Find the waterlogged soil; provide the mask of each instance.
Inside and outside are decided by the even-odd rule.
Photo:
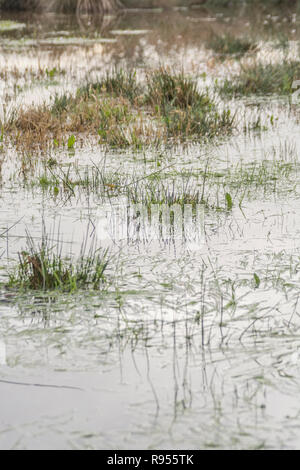
[[[77,139],[74,148],[54,148],[46,154],[30,155],[21,152],[4,136],[1,142],[0,243],[0,442],[1,449],[62,448],[128,449],[139,448],[247,448],[300,448],[299,400],[300,384],[299,225],[299,107],[288,99],[274,96],[227,101],[238,114],[238,123],[232,136],[205,143],[198,141],[138,151],[103,148],[94,138]],[[299,17],[296,10],[243,10],[232,16],[229,11],[200,9],[168,12],[137,12],[110,19],[77,18],[66,16],[2,16],[7,24],[26,24],[24,28],[0,30],[1,98],[2,120],[18,106],[51,101],[56,93],[74,90],[87,79],[96,78],[114,66],[133,66],[141,73],[162,63],[178,69],[183,68],[203,85],[208,85],[238,69],[238,59],[230,57],[221,60],[205,46],[212,32],[254,35],[260,47],[256,53],[262,60],[297,57],[299,40]],[[141,192],[155,179],[170,187],[190,187],[203,193],[207,201],[197,237],[148,239],[134,220],[134,239],[112,242],[99,236],[109,207],[119,206],[123,197],[114,184],[105,192],[77,185],[71,190],[62,183],[46,184],[45,177],[68,174],[73,181],[80,175],[92,174],[96,167],[109,174],[139,179]],[[109,247],[111,259],[106,275],[107,283],[103,289],[69,293],[27,291],[6,287],[8,276],[18,261],[18,253],[25,249],[28,232],[38,245],[46,230],[54,247],[62,245],[65,256],[79,256],[83,239],[98,235],[98,244]],[[283,48],[278,46],[284,34],[288,45]]]

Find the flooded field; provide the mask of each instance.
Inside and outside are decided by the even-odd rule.
[[[300,389],[300,186],[299,181],[300,157],[298,88],[300,84],[300,17],[297,8],[242,7],[235,9],[202,7],[127,11],[117,16],[104,17],[27,13],[0,13],[0,29],[0,449],[223,449],[294,449],[300,447],[299,395]]]

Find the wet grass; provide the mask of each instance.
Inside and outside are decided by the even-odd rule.
[[[204,200],[200,190],[188,185],[188,181],[183,183],[181,188],[174,182],[154,182],[152,181],[142,185],[136,184],[131,186],[127,191],[128,199],[135,204],[142,203],[149,207],[153,204],[171,206],[176,204],[183,207],[186,204],[191,204],[194,208],[196,204],[203,204]]]
[[[28,187],[39,187],[47,191],[55,197],[60,194],[61,195],[65,194],[69,196],[75,195],[75,191],[83,192],[88,194],[92,192],[94,195],[106,197],[123,194],[126,187],[132,183],[133,178],[128,176],[122,172],[117,171],[113,172],[108,172],[103,168],[96,166],[88,167],[80,170],[76,167],[70,164],[65,170],[59,166],[57,168],[47,164],[40,177],[26,182]]]
[[[168,69],[160,68],[160,69],[147,76],[147,92],[145,97],[146,103],[150,104],[153,107],[157,107],[161,110],[163,110],[169,106],[179,109],[187,109],[192,106],[202,106],[204,109],[213,105],[207,95],[201,94],[198,91],[195,82],[187,76],[185,76],[183,72],[175,74],[171,73]]]
[[[27,109],[20,113],[16,120],[11,124],[10,128],[18,148],[35,149],[49,147],[53,144],[57,147],[68,147],[69,137],[75,134],[80,138],[84,135],[99,136],[99,144],[106,144],[113,147],[125,148],[131,145],[139,147],[142,145],[142,136],[147,141],[151,130],[143,129],[143,134],[140,128],[141,123],[130,108],[130,103],[125,99],[94,96],[91,100],[85,97],[73,98],[64,96],[56,98],[52,108],[45,106]]]
[[[281,63],[271,64],[273,63],[264,64],[260,62],[255,62],[249,65],[241,65],[240,73],[230,79],[226,79],[222,85],[219,88],[220,93],[229,97],[238,96],[261,95],[268,95],[272,94],[285,95],[290,95],[293,91],[292,84],[300,75],[300,61],[288,61],[286,60]]]
[[[272,195],[291,193],[295,191],[296,181],[299,170],[298,165],[281,161],[271,161],[265,160],[261,162],[254,162],[244,166],[241,163],[234,168],[229,170],[225,175],[212,174],[212,179],[214,179],[218,185],[223,187],[225,192],[231,196],[233,202],[241,207],[245,199],[249,201],[254,199],[265,198]]]
[[[107,251],[101,251],[96,249],[93,242],[85,256],[86,242],[83,243],[80,257],[75,262],[62,256],[62,244],[52,242],[48,236],[44,234],[40,244],[36,245],[32,237],[27,232],[27,249],[19,253],[19,260],[18,265],[13,272],[9,274],[8,288],[17,288],[23,290],[40,290],[44,291],[53,290],[58,290],[66,292],[75,291],[79,289],[100,289],[105,282],[105,278],[104,274],[109,262]]]
[[[164,180],[162,179],[132,183],[128,186],[127,193],[128,199],[135,203],[143,203],[147,205],[156,204],[177,204],[181,205],[190,204],[194,207],[198,204],[203,204],[207,210],[228,212],[235,206],[242,206],[244,201],[268,197],[273,195],[294,193],[299,170],[298,164],[289,162],[270,160],[264,160],[245,165],[239,164],[230,168],[217,172],[208,167],[201,171],[185,173],[185,177],[179,173],[177,178],[172,179],[169,177]]]
[[[167,409],[163,401],[160,406],[160,425],[174,411],[174,419],[190,414],[192,432],[185,435],[182,429],[174,430],[174,443],[184,434],[186,443],[196,446],[201,434],[203,447],[246,447],[266,440],[266,448],[274,441],[265,437],[274,427],[270,417],[266,420],[264,408],[273,400],[266,398],[271,390],[289,391],[297,397],[297,382],[292,390],[296,364],[288,367],[289,357],[297,348],[298,317],[299,253],[293,251],[294,263],[287,256],[275,257],[276,250],[289,249],[293,234],[297,237],[296,229],[283,218],[285,210],[291,212],[295,209],[296,162],[290,163],[289,151],[278,152],[278,140],[273,139],[277,150],[273,160],[246,164],[249,158],[263,158],[272,142],[272,135],[264,141],[241,136],[228,146],[201,148],[197,145],[169,147],[165,153],[146,152],[136,155],[131,152],[105,152],[107,169],[84,167],[85,157],[102,158],[102,150],[94,152],[88,146],[75,157],[78,162],[68,165],[75,150],[91,133],[102,145],[119,148],[143,146],[147,143],[202,139],[227,134],[219,119],[218,103],[209,95],[200,92],[194,81],[183,74],[171,73],[162,69],[147,76],[142,89],[134,76],[114,72],[71,95],[56,96],[51,107],[40,107],[45,113],[35,115],[37,109],[32,107],[32,115],[18,114],[6,131],[20,144],[28,138],[28,145],[42,146],[40,139],[56,148],[64,145],[66,152],[48,153],[44,168],[38,151],[39,165],[32,172],[35,195],[15,190],[7,202],[15,204],[16,217],[24,206],[26,221],[36,226],[36,211],[46,210],[47,221],[58,210],[64,219],[65,237],[72,232],[78,237],[77,222],[92,218],[95,211],[105,211],[96,196],[113,197],[112,204],[126,196],[130,203],[183,206],[201,204],[205,207],[208,256],[206,248],[188,257],[176,248],[176,259],[167,257],[165,250],[154,257],[148,248],[124,252],[109,295],[105,301],[100,293],[112,259],[101,252],[83,250],[79,258],[65,257],[61,245],[50,237],[39,244],[28,237],[28,246],[19,254],[18,263],[10,278],[11,293],[0,289],[3,318],[1,334],[18,345],[16,353],[10,345],[8,364],[34,368],[34,364],[49,364],[49,354],[43,359],[43,345],[49,346],[54,369],[68,371],[69,364],[76,364],[77,371],[107,368],[115,379],[115,370],[127,373],[127,356],[137,354],[137,382],[140,386],[145,370],[161,397],[160,377],[157,362],[165,352],[162,361],[174,368],[165,367],[163,374],[169,378],[169,388],[174,394],[174,401]],[[196,362],[204,367],[201,403],[208,403],[206,422],[195,430],[192,404],[200,393],[189,383]],[[131,404],[139,418],[143,409],[134,402],[148,402],[146,414],[152,413],[152,404],[147,387],[137,398],[133,392]],[[265,202],[282,190],[291,191],[288,208],[283,197],[265,211]],[[231,427],[226,417],[238,412],[245,418],[237,428],[233,419]],[[18,244],[14,231],[7,239],[10,256]],[[247,129],[263,128],[261,120],[251,122],[253,116],[249,110]],[[269,229],[271,243],[265,253],[262,244]],[[87,435],[88,446],[99,444],[98,436]],[[165,166],[165,171],[146,176],[142,173]],[[261,433],[251,429],[251,422],[263,423]],[[142,236],[142,215],[133,219]],[[68,205],[63,204],[62,193],[71,198]],[[12,301],[13,296],[18,297],[20,313]],[[276,382],[273,371],[281,373],[281,382]],[[245,201],[243,218],[237,207]],[[6,235],[2,228],[0,235],[6,248]],[[3,188],[4,203],[11,191]],[[148,445],[151,432],[144,428]],[[281,222],[288,232],[276,229]],[[65,292],[80,292],[76,295],[61,295]],[[147,363],[140,360],[146,350]],[[19,169],[12,169],[21,181]],[[53,202],[44,190],[56,197]],[[271,363],[267,357],[275,349]],[[51,306],[45,297],[55,299]],[[89,295],[89,289],[96,290],[96,295]],[[9,211],[7,219],[14,216],[14,211]],[[292,156],[299,160],[296,148]],[[166,225],[162,215],[158,223]],[[14,127],[21,115],[24,120]]]
[[[141,203],[150,207],[151,204],[166,205],[178,204],[179,205],[190,204],[194,207],[198,204],[203,204],[205,208],[211,211],[229,211],[235,206],[240,206],[246,201],[255,199],[282,196],[295,192],[299,170],[298,163],[275,159],[256,161],[249,164],[240,163],[230,167],[213,171],[213,162],[207,162],[204,169],[175,171],[171,168],[141,175],[127,174],[123,171],[109,171],[96,165],[92,167],[80,168],[71,164],[63,169],[59,167],[46,166],[43,170],[40,177],[29,178],[25,181],[28,188],[40,187],[50,197],[55,198],[59,195],[64,200],[83,195],[87,197],[91,194],[99,201],[108,200],[112,198],[125,197],[129,204],[136,204]]]
[[[137,99],[143,92],[141,85],[138,84],[136,77],[136,71],[132,70],[114,69],[110,72],[107,72],[103,78],[96,82],[88,84],[83,87],[79,89],[79,94],[87,95],[89,97],[96,93],[99,94],[106,93],[114,97],[122,97],[127,99],[133,104]]]
[[[217,136],[230,134],[233,130],[235,117],[229,109],[219,110],[217,102],[204,93],[199,93],[195,82],[183,73],[175,74],[164,68],[160,69],[148,75],[144,88],[137,82],[135,72],[114,71],[99,81],[81,87],[75,95],[56,96],[51,107],[45,105],[23,109],[13,114],[10,120],[2,124],[5,133],[9,134],[19,148],[34,149],[49,147],[55,142],[56,146],[65,145],[70,135],[82,136],[87,135],[98,136],[99,144],[117,148],[133,147],[139,149],[145,146],[164,144],[171,139],[178,141],[200,139],[206,140]]]
[[[231,115],[230,109],[218,111],[216,104],[206,93],[199,93],[196,83],[182,72],[178,74],[172,74],[166,69],[162,68],[148,76],[147,83],[148,87],[145,100],[163,121],[165,125],[168,137],[180,139],[183,136],[205,136],[211,138],[218,135],[225,134],[229,134],[233,129],[235,117]]]
[[[213,50],[219,57],[222,60],[231,55],[238,57],[241,57],[247,53],[255,51],[256,47],[257,47],[255,43],[249,39],[236,37],[230,34],[226,34],[222,36],[214,34],[206,44],[206,47]]]

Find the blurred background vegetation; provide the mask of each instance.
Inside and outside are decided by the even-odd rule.
[[[250,3],[258,3],[272,5],[282,5],[291,6],[300,3],[299,0],[0,0],[0,8],[3,10],[48,10],[62,12],[74,12],[80,10],[90,12],[106,12],[116,10],[123,7],[128,8],[146,8],[161,7],[165,8],[177,6],[202,6],[200,5],[214,6],[231,7],[237,4]]]

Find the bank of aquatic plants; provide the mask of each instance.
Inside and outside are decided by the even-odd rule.
[[[11,136],[19,147],[40,149],[54,142],[56,146],[66,144],[70,136],[74,136],[73,145],[75,144],[76,136],[89,135],[97,136],[100,144],[108,145],[117,148],[134,147],[140,149],[146,145],[160,145],[169,141],[181,142],[187,140],[199,140],[206,141],[217,136],[228,135],[233,131],[235,118],[229,109],[220,109],[219,103],[206,92],[200,92],[194,80],[182,72],[175,73],[163,67],[147,74],[146,80],[138,82],[135,71],[114,70],[95,82],[80,87],[75,95],[56,96],[51,106],[34,106],[20,110],[12,120],[2,124],[5,133]]]

